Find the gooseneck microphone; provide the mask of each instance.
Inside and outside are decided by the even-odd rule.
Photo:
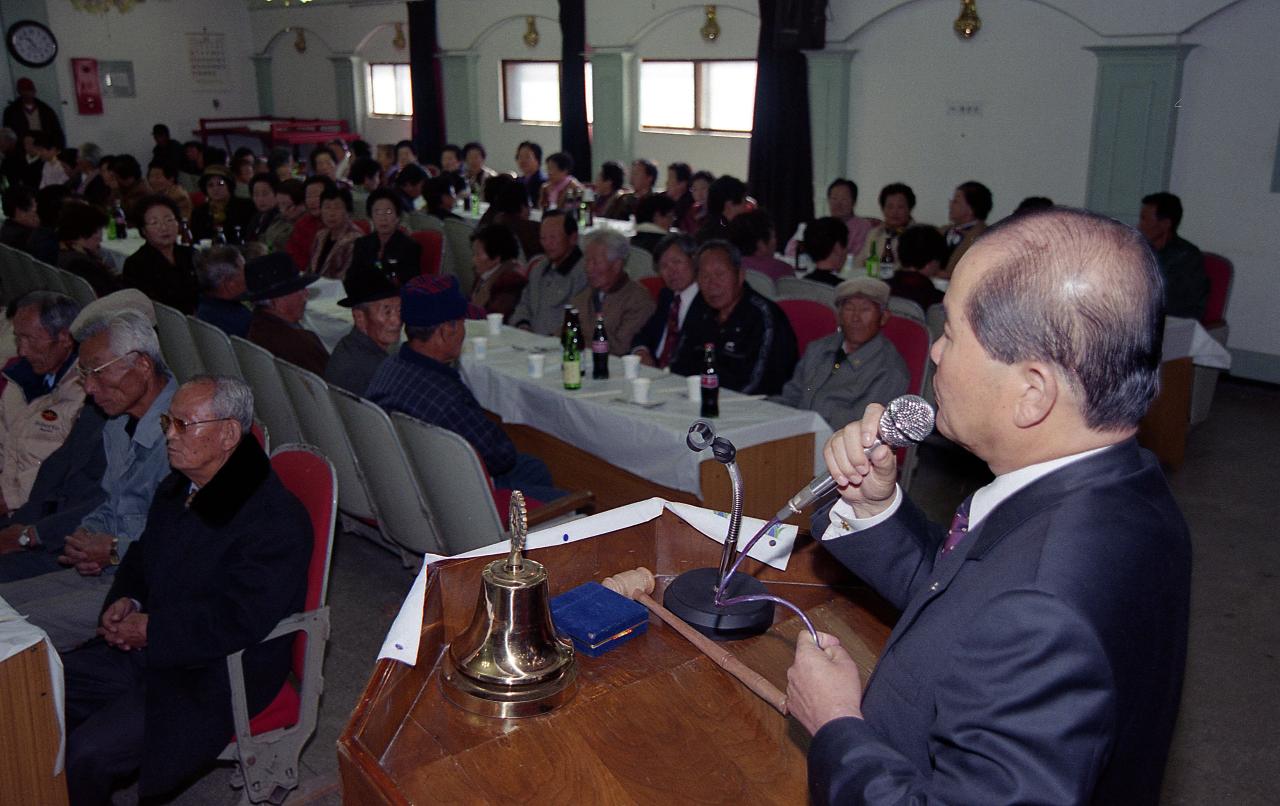
[[[867,456],[882,443],[894,448],[905,448],[920,442],[934,430],[935,414],[933,407],[921,397],[914,395],[902,395],[891,401],[880,418],[877,440],[863,451]],[[829,472],[817,477],[788,501],[776,516],[777,520],[783,521],[835,491],[838,486]]]

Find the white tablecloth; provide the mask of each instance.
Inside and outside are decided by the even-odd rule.
[[[47,651],[54,702],[54,708],[58,718],[61,737],[59,749],[52,774],[56,776],[62,772],[65,752],[64,691],[63,669],[60,658],[43,630],[29,623],[0,597],[0,661],[3,661],[43,641]]]
[[[481,405],[509,423],[529,425],[655,483],[701,496],[698,466],[710,453],[693,453],[684,443],[690,424],[699,418],[699,403],[687,400],[686,378],[641,366],[641,376],[651,378],[650,400],[661,402],[650,409],[627,402],[629,382],[624,379],[620,357],[610,357],[610,380],[597,382],[590,378],[590,356],[586,357],[582,390],[564,391],[560,375],[560,348],[557,340],[504,326],[499,337],[488,337],[486,360],[477,362],[469,337],[487,335],[487,322],[467,321],[468,340],[461,363],[463,375]],[[715,430],[740,449],[805,433],[815,434],[814,472],[826,468],[820,452],[832,431],[816,412],[793,409],[721,389],[719,418],[714,421]],[[542,378],[529,378],[527,368],[530,349],[544,348],[547,364]]]

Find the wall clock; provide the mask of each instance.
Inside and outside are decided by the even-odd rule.
[[[14,58],[25,66],[36,68],[47,66],[55,59],[58,49],[56,37],[48,27],[38,22],[30,20],[22,20],[13,24],[7,31],[6,40],[9,51]]]

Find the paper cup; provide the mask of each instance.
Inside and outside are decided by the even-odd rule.
[[[471,338],[471,340],[475,359],[482,361],[486,359],[487,355],[487,338],[482,336]]]
[[[686,378],[687,391],[688,399],[692,402],[701,402],[701,375],[691,375]]]
[[[640,356],[632,354],[622,356],[622,362],[624,370],[624,377],[627,379],[636,379],[638,375],[640,363]]]
[[[495,338],[501,334],[503,319],[502,313],[493,313],[486,316],[486,320],[488,324],[488,335]]]
[[[631,379],[632,393],[632,401],[638,404],[646,404],[649,400],[649,391],[651,380],[647,378],[637,378]]]
[[[535,352],[528,355],[528,373],[531,378],[542,378],[545,367],[545,359],[546,357],[544,353]]]

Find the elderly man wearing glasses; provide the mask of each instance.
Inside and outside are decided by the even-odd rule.
[[[243,380],[218,376],[197,376],[181,387],[160,419],[172,471],[155,492],[145,532],[125,557],[99,608],[98,638],[65,656],[68,790],[72,803],[110,803],[112,790],[132,774],[139,773],[138,795],[143,801],[172,792],[213,763],[234,729],[226,655],[242,650],[249,713],[257,713],[278,693],[289,673],[292,637],[260,643],[280,619],[303,608],[311,543],[311,525],[305,509],[281,483],[251,431],[254,396]]]
[[[19,539],[20,552],[0,556],[0,596],[48,633],[57,649],[70,649],[94,636],[101,604],[122,556],[143,531],[152,497],[159,483],[170,471],[159,415],[167,411],[178,385],[164,365],[154,327],[154,310],[134,291],[122,291],[89,305],[73,324],[72,331],[80,345],[78,371],[86,393],[109,419],[102,429],[101,444],[106,463],[101,483],[103,498],[66,536],[27,527]]]

